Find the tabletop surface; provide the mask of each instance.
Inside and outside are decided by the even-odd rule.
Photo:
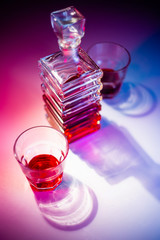
[[[1,42],[2,52],[1,60],[0,113],[1,151],[0,166],[0,236],[1,240],[10,239],[21,239],[26,240],[31,239],[60,240],[64,239],[89,240],[133,240],[160,240],[160,126],[160,69],[159,65],[160,47],[160,20],[157,8],[153,1],[144,6],[143,3],[137,5],[136,1],[129,4],[116,2],[105,6],[87,1],[86,5],[76,1],[75,7],[86,17],[86,33],[81,43],[85,51],[92,44],[99,41],[111,41],[120,43],[128,49],[131,55],[131,63],[121,90],[117,97],[111,100],[102,100],[101,121],[101,129],[96,132],[70,144],[70,148],[66,163],[63,182],[53,193],[34,193],[30,187],[13,155],[13,145],[16,138],[23,130],[36,125],[49,125],[45,116],[43,105],[39,74],[37,68],[37,61],[42,57],[49,55],[58,49],[57,41],[50,24],[49,12],[72,5],[62,2],[56,4],[47,2],[43,4],[26,3],[22,6],[12,4],[4,9],[4,22]]]

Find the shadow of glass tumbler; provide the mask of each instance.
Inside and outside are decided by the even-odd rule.
[[[13,150],[16,158],[22,170],[29,182],[32,190],[37,191],[53,190],[55,188],[61,183],[62,179],[65,160],[67,156],[69,148],[68,142],[65,136],[60,132],[51,127],[47,126],[37,126],[28,129],[19,135],[15,142]]]
[[[121,87],[126,74],[127,69],[131,61],[130,53],[129,53],[127,49],[120,45],[116,43],[110,42],[100,42],[93,45],[89,48],[87,52],[88,54],[103,71],[102,84],[103,82],[103,88],[101,91],[103,98],[112,98],[116,96],[120,90]]]

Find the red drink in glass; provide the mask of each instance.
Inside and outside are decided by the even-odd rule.
[[[31,182],[30,184],[33,190],[40,189],[48,189],[52,188],[52,191],[62,180],[62,178],[63,172],[59,174],[56,174],[56,168],[60,163],[55,157],[49,154],[41,154],[32,158],[28,165],[29,169],[34,170],[39,170],[39,177],[31,181],[33,181],[33,186]],[[53,174],[53,168],[55,168],[55,174]],[[47,180],[45,179],[48,178]],[[34,187],[35,186],[37,187]]]
[[[103,71],[103,76],[101,80],[103,85],[103,89],[101,91],[103,98],[111,98],[115,97],[120,90],[120,89],[122,85],[129,65],[131,61],[130,53],[129,52],[126,48],[121,45],[117,43],[109,42],[100,42],[91,46],[87,51],[89,55]]]
[[[115,96],[119,91],[121,87],[121,78],[120,80],[118,72],[112,69],[106,68],[101,70],[103,70],[103,76],[101,80],[103,85],[103,90],[102,88],[101,93],[103,97],[104,98],[111,98]]]
[[[69,149],[68,142],[64,134],[51,127],[47,126],[36,126],[26,130],[20,134],[16,140],[13,148],[15,157],[19,164],[23,172],[28,180],[31,187],[34,191],[41,191],[52,190],[56,188],[62,180],[64,165]]]

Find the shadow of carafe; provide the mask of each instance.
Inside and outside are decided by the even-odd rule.
[[[149,192],[160,201],[160,165],[156,164],[145,152],[137,143],[129,133],[126,129],[118,126],[112,122],[102,119],[102,128],[98,131],[70,144],[70,149],[76,154],[90,166],[95,169],[96,172],[101,175],[111,184],[115,184],[131,176],[136,177]]]
[[[92,221],[96,215],[98,207],[97,199],[93,191],[87,186],[78,180],[69,175],[65,172],[61,183],[56,189],[47,191],[33,191],[38,206],[42,215],[47,222],[54,227],[59,229],[71,231],[72,230],[76,230],[84,227]]]

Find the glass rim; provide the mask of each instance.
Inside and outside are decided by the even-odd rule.
[[[89,55],[89,51],[92,50],[90,49],[97,45],[106,44],[116,45],[122,48],[126,52],[128,56],[128,60],[127,64],[123,67],[117,70],[113,70],[116,72],[120,71],[128,67],[131,62],[131,57],[130,53],[127,49],[127,48],[120,44],[116,42],[110,41],[103,41],[101,42],[97,42],[92,44],[87,50],[87,54]]]
[[[19,160],[16,150],[16,145],[21,136],[27,132],[33,129],[40,128],[52,129],[52,130],[56,132],[60,135],[64,137],[66,144],[67,149],[66,147],[66,153],[64,158],[62,162],[61,163],[64,161],[68,154],[69,150],[69,144],[67,138],[63,133],[56,129],[50,126],[42,125],[38,125],[36,126],[35,126],[28,128],[19,134],[14,143],[13,148],[13,152],[15,157],[17,161],[25,167]]]

